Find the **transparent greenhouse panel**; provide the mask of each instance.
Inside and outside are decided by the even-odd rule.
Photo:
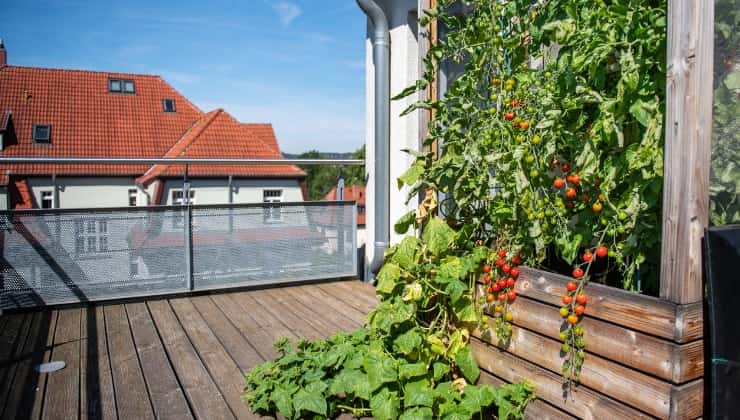
[[[713,120],[712,163],[710,179],[710,225],[723,225],[740,223],[740,149],[740,123],[738,117],[740,113],[740,56],[740,46],[737,23],[740,18],[740,11],[737,7],[737,0],[715,0],[715,7],[714,93]]]

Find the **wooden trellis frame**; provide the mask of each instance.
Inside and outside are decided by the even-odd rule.
[[[494,384],[527,380],[535,386],[539,398],[528,407],[527,416],[531,418],[698,418],[704,414],[703,292],[701,242],[709,211],[709,177],[711,152],[714,2],[695,0],[668,0],[668,13],[665,159],[660,299],[598,285],[589,285],[590,303],[587,317],[587,355],[579,388],[565,399],[561,387],[558,328],[562,320],[557,311],[568,278],[539,270],[524,269],[516,288],[520,296],[514,306],[517,315],[510,345],[505,351],[491,344],[496,340],[479,332],[473,340],[474,352],[483,370],[481,381]],[[436,38],[436,24],[432,24],[426,38],[420,35],[420,54],[424,55]],[[424,94],[428,98],[436,98],[438,87],[434,84]],[[435,0],[419,0],[420,9],[434,6]],[[432,115],[421,111],[420,124],[426,125]],[[425,137],[427,129],[420,127],[420,142]]]

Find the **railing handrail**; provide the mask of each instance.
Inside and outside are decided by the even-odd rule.
[[[0,157],[0,164],[145,164],[149,165],[162,164],[185,164],[189,165],[212,164],[239,165],[243,164],[258,165],[338,165],[357,166],[366,164],[364,159],[287,159],[265,158],[134,158],[112,157]]]
[[[284,208],[298,207],[339,206],[356,204],[356,200],[318,200],[314,201],[265,202],[245,203],[201,204],[152,205],[142,206],[87,207],[42,209],[38,208],[28,209],[16,209],[0,210],[0,216],[27,215],[36,215],[47,214],[51,215],[58,214],[89,212],[109,212],[122,211],[137,212],[179,210],[189,207],[192,209],[208,209],[231,208],[235,209],[250,208],[273,208],[277,207]]]

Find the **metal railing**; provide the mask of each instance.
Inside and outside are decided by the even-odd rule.
[[[0,212],[0,309],[19,308],[247,286],[356,276],[357,272],[356,206],[353,201],[162,206],[84,209],[17,210]]]

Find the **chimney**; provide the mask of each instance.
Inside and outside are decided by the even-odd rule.
[[[1,67],[7,64],[7,52],[4,46],[3,40],[0,37],[0,67]]]

